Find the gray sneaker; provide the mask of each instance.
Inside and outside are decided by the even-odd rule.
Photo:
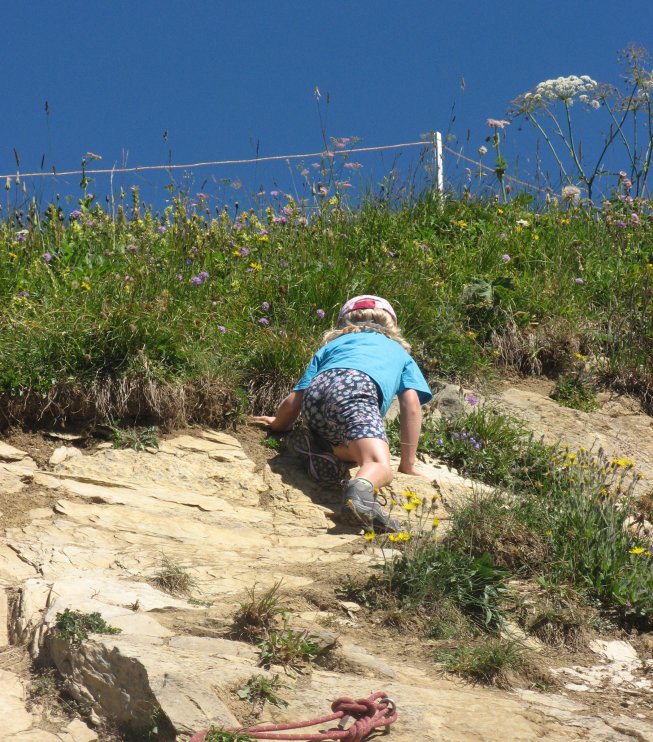
[[[386,531],[396,532],[400,530],[399,522],[386,513],[375,498],[373,485],[366,479],[356,477],[348,482],[343,496],[342,511],[345,516],[349,516],[369,529],[381,532]]]

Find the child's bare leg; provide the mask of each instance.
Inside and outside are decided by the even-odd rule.
[[[360,468],[356,476],[366,479],[372,483],[374,487],[379,488],[391,482],[393,474],[390,464],[390,453],[388,445],[385,441],[377,438],[364,438],[351,441],[347,444],[341,444],[333,449],[333,453],[341,460],[357,463]]]

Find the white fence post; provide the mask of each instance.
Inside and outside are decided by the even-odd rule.
[[[433,137],[434,154],[435,164],[435,187],[438,193],[442,196],[444,192],[443,161],[443,157],[442,138],[441,133],[436,131]]]

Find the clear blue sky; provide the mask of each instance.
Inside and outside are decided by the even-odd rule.
[[[253,157],[263,155],[309,152],[324,149],[314,89],[319,87],[328,136],[358,136],[366,146],[418,140],[422,132],[449,129],[453,105],[456,115],[451,130],[472,156],[487,134],[486,117],[502,118],[511,100],[546,78],[585,73],[598,80],[618,83],[617,51],[633,41],[653,49],[653,2],[636,0],[621,6],[606,0],[576,2],[517,0],[442,3],[432,0],[299,2],[223,2],[204,0],[114,0],[107,2],[34,0],[28,3],[12,1],[2,10],[3,110],[0,120],[0,173],[15,173],[14,147],[21,158],[21,171],[43,170],[76,168],[88,150],[103,156],[101,162],[89,166],[139,165]],[[242,180],[245,193],[289,187],[289,168],[282,163],[274,166],[197,170],[186,184],[192,190],[219,191],[219,177]],[[513,126],[505,132],[509,160],[520,154],[519,174],[527,175],[534,145],[532,134]],[[77,177],[28,182],[28,191],[46,199],[52,191],[79,196]],[[146,197],[163,204],[165,176],[131,176],[115,183],[142,185]],[[393,162],[393,156],[360,158],[364,173],[378,182]],[[109,192],[108,177],[91,185],[99,195]],[[417,156],[417,150],[400,155],[400,167],[407,167]]]

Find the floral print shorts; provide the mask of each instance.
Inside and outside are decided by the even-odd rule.
[[[374,381],[367,375],[357,370],[345,369],[330,369],[316,376],[305,390],[302,405],[302,413],[305,423],[314,435],[334,446],[364,438],[377,438],[388,442],[380,412],[379,390]]]

